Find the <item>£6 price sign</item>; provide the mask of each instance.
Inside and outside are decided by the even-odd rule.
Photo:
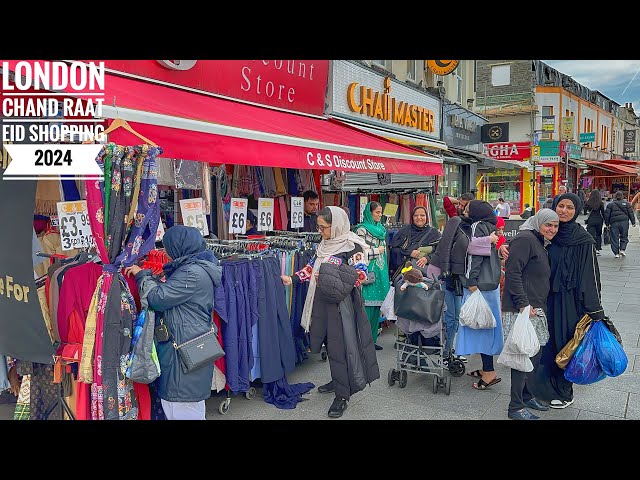
[[[228,233],[245,234],[246,232],[246,222],[248,199],[244,198],[231,198],[231,205],[229,221],[229,229]]]
[[[194,198],[190,199],[184,199],[180,200],[180,203],[183,225],[197,228],[203,236],[209,235],[208,226],[203,211],[203,207],[202,198]]]
[[[304,228],[304,197],[291,197],[291,205],[290,224],[291,228]]]
[[[57,206],[61,243],[62,250],[65,251],[81,248],[90,248],[96,246],[92,235],[86,201],[82,200],[80,201],[57,202]]]
[[[273,231],[274,198],[258,198],[258,222],[257,231]]]

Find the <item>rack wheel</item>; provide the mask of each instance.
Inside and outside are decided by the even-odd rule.
[[[401,388],[405,388],[407,384],[407,379],[408,375],[406,371],[402,371],[400,372],[399,387]]]
[[[224,399],[220,404],[218,409],[219,413],[223,415],[227,413],[229,409],[230,399]]]
[[[245,397],[249,400],[250,400],[255,397],[256,393],[256,389],[254,387],[250,387],[248,391],[246,392],[245,393]]]
[[[445,388],[445,393],[446,395],[450,395],[451,387],[451,377],[449,376],[445,376],[444,384]]]
[[[322,361],[327,361],[328,356],[326,351],[323,350],[321,353],[321,357]]]
[[[437,394],[438,392],[439,385],[438,376],[434,375],[433,378],[432,386],[432,390],[434,394]]]
[[[465,372],[466,368],[463,362],[459,360],[455,359],[451,360],[450,360],[448,365],[449,373],[454,377],[458,377],[462,376]]]
[[[390,369],[388,373],[388,385],[390,386],[394,386],[396,379],[396,373],[395,369]]]

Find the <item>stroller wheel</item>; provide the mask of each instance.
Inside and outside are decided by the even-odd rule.
[[[451,376],[445,376],[445,381],[444,379],[445,387],[445,393],[446,395],[450,395],[451,387]]]
[[[432,389],[434,394],[436,394],[438,393],[439,383],[439,377],[436,375],[433,376],[433,380]]]
[[[466,368],[463,362],[457,359],[449,359],[448,365],[449,373],[454,377],[458,377],[462,376],[465,372]]]
[[[389,386],[394,386],[396,379],[396,373],[395,369],[390,369],[388,373],[388,382]]]
[[[407,379],[408,375],[406,371],[402,371],[400,372],[399,387],[401,388],[405,388],[407,384]]]

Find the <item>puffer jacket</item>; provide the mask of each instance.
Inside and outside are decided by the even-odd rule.
[[[614,200],[607,205],[604,218],[606,226],[616,223],[625,223],[629,221],[635,226],[635,218],[633,211],[629,202],[625,201]]]
[[[462,221],[459,216],[450,218],[446,223],[440,241],[436,250],[431,259],[430,263],[439,268],[444,273],[446,272],[452,274],[465,275],[466,267],[467,252],[469,244],[469,238],[460,227]]]
[[[353,287],[359,275],[353,266],[343,264],[323,263],[320,267],[313,308],[310,332],[311,348],[312,352],[318,352],[326,337],[331,374],[336,395],[348,399],[380,376],[371,329],[365,310],[360,287]]]
[[[173,345],[174,340],[178,345],[205,333],[211,329],[214,300],[214,287],[219,286],[221,282],[221,267],[209,261],[196,258],[192,254],[177,259],[166,266],[172,273],[164,283],[156,280],[157,286],[150,290],[147,297],[149,307],[161,315],[173,338],[166,342],[157,343],[157,350],[161,371],[160,377],[156,380],[157,394],[162,399],[173,402],[196,402],[210,398],[214,365],[213,362],[188,374],[183,373],[178,354]],[[139,285],[143,278],[151,276],[151,270],[142,270],[135,277]]]

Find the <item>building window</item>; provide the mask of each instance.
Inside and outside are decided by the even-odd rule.
[[[372,60],[372,63],[383,68],[388,71],[391,72],[391,60]]]
[[[510,85],[510,63],[505,65],[498,65],[492,66],[491,71],[491,78],[492,86],[501,86]]]
[[[424,61],[418,60],[407,60],[407,79],[412,81],[418,84],[423,78],[423,70],[422,65]]]
[[[464,93],[463,80],[461,76],[456,73],[454,76],[456,85],[456,89],[457,93],[456,100],[459,104],[463,105]]]

